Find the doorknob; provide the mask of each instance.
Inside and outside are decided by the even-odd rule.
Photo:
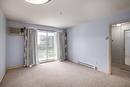
[[[111,41],[114,42],[114,40]]]

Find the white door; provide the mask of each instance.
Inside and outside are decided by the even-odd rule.
[[[121,42],[121,38],[120,40],[121,36],[121,30],[120,29],[122,28],[113,26],[112,31],[112,62],[115,63],[121,63],[122,59],[121,61],[122,57],[122,53]]]
[[[130,31],[125,31],[125,63],[126,65],[130,65]]]

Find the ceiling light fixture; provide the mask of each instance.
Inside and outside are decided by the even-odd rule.
[[[52,0],[24,0],[27,2],[33,4],[44,4],[50,2]]]

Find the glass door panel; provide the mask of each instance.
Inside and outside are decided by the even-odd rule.
[[[56,60],[57,58],[57,50],[56,47],[57,49],[56,37],[56,33],[54,32],[42,31],[38,31],[38,54],[39,62],[43,62],[52,60]]]
[[[56,33],[52,32],[48,32],[48,60],[53,60],[57,58],[56,55],[57,57],[56,53],[57,55],[56,50]]]
[[[39,33],[38,31],[38,57],[40,62],[43,61],[47,60],[47,43],[48,45],[47,40],[47,32],[40,31]]]

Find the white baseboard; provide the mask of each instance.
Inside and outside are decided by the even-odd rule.
[[[78,64],[83,65],[87,67],[98,71],[98,68],[95,66],[84,63],[81,62],[77,60],[70,58],[68,58],[68,61]]]
[[[25,65],[16,65],[18,66],[8,67],[7,70],[19,68],[23,67]]]
[[[0,85],[5,76],[6,72],[6,70],[3,76],[3,77],[0,78]]]
[[[78,60],[73,59],[71,58],[67,58],[67,60],[74,63],[78,63]]]
[[[1,83],[4,77],[4,75],[1,79],[0,77],[0,83]]]
[[[95,65],[95,70],[101,72],[108,74],[111,74],[110,70],[103,70],[96,66]],[[67,58],[68,61],[78,64],[79,64],[81,63],[77,60],[72,58]]]

